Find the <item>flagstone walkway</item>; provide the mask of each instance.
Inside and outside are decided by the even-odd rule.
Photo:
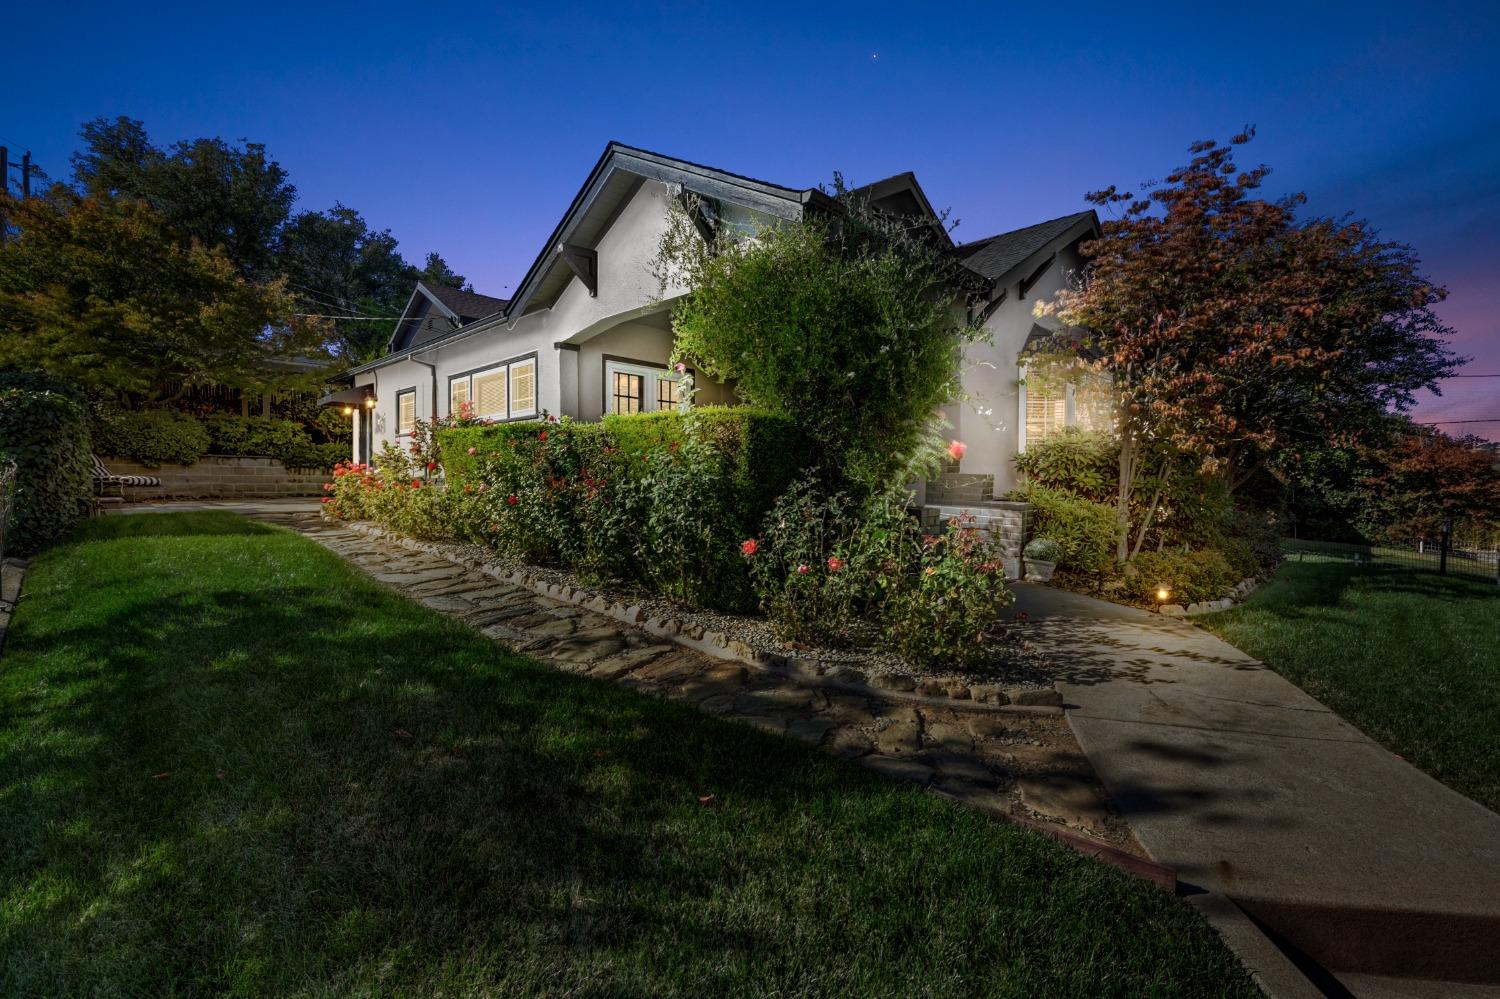
[[[1092,841],[1115,862],[1128,864],[1143,852],[1107,799],[1060,712],[988,705],[928,705],[809,680],[712,657],[572,603],[555,600],[436,554],[413,551],[389,539],[371,536],[301,510],[258,510],[250,515],[293,529],[338,554],[380,582],[434,610],[463,621],[511,649],[562,670],[696,705],[699,709],[781,735],[801,739],[891,777],[911,781],[961,802],[1045,830],[1066,830],[1071,839]]]

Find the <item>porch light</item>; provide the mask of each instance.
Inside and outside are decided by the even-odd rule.
[[[353,407],[345,405],[347,406],[342,407],[342,414],[346,417],[352,417],[353,411]]]
[[[376,406],[376,399],[374,395],[368,395],[365,397],[364,404],[365,408],[372,409]]]
[[[1171,595],[1170,589],[1164,585],[1159,585],[1156,591],[1156,598],[1159,603],[1166,603]]]

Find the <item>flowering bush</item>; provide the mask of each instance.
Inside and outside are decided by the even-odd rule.
[[[761,537],[744,540],[739,549],[750,570],[760,605],[779,634],[790,640],[836,644],[846,641],[868,587],[866,550],[861,548],[861,518],[845,492],[828,496],[814,474],[797,482],[783,494],[767,516]]]
[[[886,596],[882,608],[886,637],[896,652],[918,666],[981,666],[993,653],[991,634],[1012,597],[1004,583],[1003,563],[997,544],[985,533],[954,517],[941,536],[901,537],[895,550],[906,558],[888,563],[885,576]]]

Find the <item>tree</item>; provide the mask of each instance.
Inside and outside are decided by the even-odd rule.
[[[277,383],[277,377],[258,363],[271,356],[318,353],[326,329],[293,319],[294,303],[281,280],[259,284],[242,275],[222,248],[183,242],[154,209],[140,201],[81,197],[58,184],[43,198],[6,202],[5,210],[20,232],[0,249],[0,367],[41,370],[74,386],[161,399],[168,384],[223,384],[262,389]]]
[[[749,239],[722,232],[706,245],[685,213],[676,213],[663,240],[659,268],[665,286],[676,282],[693,290],[672,313],[678,352],[714,378],[734,382],[740,395],[753,404],[792,415],[812,444],[811,464],[820,465],[833,490],[852,487],[858,495],[878,491],[898,480],[925,442],[936,411],[957,394],[962,346],[980,334],[959,320],[942,252],[916,237],[902,238],[892,222],[864,214],[852,204],[846,214],[766,227]]]
[[[398,317],[411,294],[418,272],[399,255],[397,239],[387,230],[372,230],[357,211],[338,203],[327,212],[301,212],[290,220],[281,233],[278,258],[302,312],[328,316],[369,318],[340,318],[335,321],[337,351],[350,360],[365,360],[380,355],[391,336],[394,318]]]
[[[1232,489],[1245,482],[1268,456],[1299,442],[1351,443],[1389,411],[1405,409],[1419,389],[1431,388],[1459,362],[1441,343],[1451,333],[1430,310],[1446,293],[1421,277],[1411,248],[1379,240],[1362,220],[1318,218],[1298,222],[1299,193],[1273,202],[1253,197],[1270,169],[1238,170],[1232,152],[1254,135],[1248,131],[1223,144],[1207,140],[1191,145],[1192,160],[1141,199],[1112,187],[1087,196],[1100,207],[1124,206],[1119,218],[1104,222],[1102,236],[1081,247],[1092,260],[1082,283],[1038,307],[1085,331],[1081,340],[1057,346],[1070,363],[1107,375],[1115,396],[1114,428],[1120,440],[1116,506],[1122,530],[1117,556],[1125,562],[1139,545],[1156,504],[1147,504],[1144,524],[1132,525],[1131,498],[1152,452],[1160,480],[1179,454],[1193,457],[1201,470],[1225,475]]]
[[[425,265],[417,275],[420,280],[432,285],[444,286],[472,292],[472,287],[465,277],[453,271],[441,255],[435,252],[428,252]]]
[[[1433,537],[1441,533],[1444,521],[1487,527],[1500,524],[1500,469],[1485,442],[1473,437],[1455,439],[1431,427],[1408,424],[1392,445],[1376,453],[1373,470],[1363,481],[1360,527],[1368,537],[1409,540],[1415,537]]]
[[[218,138],[178,141],[165,150],[152,144],[141,121],[122,117],[111,120],[101,117],[85,124],[80,132],[86,146],[72,158],[75,184],[82,193],[98,198],[139,200],[156,209],[168,230],[209,247],[222,247],[241,275],[268,280],[277,273],[276,238],[297,197],[286,172],[258,142],[234,146]]]

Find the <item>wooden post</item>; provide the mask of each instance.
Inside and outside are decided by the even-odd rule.
[[[1442,526],[1439,573],[1443,575],[1447,575],[1447,566],[1453,523],[1452,519],[1446,519]]]

